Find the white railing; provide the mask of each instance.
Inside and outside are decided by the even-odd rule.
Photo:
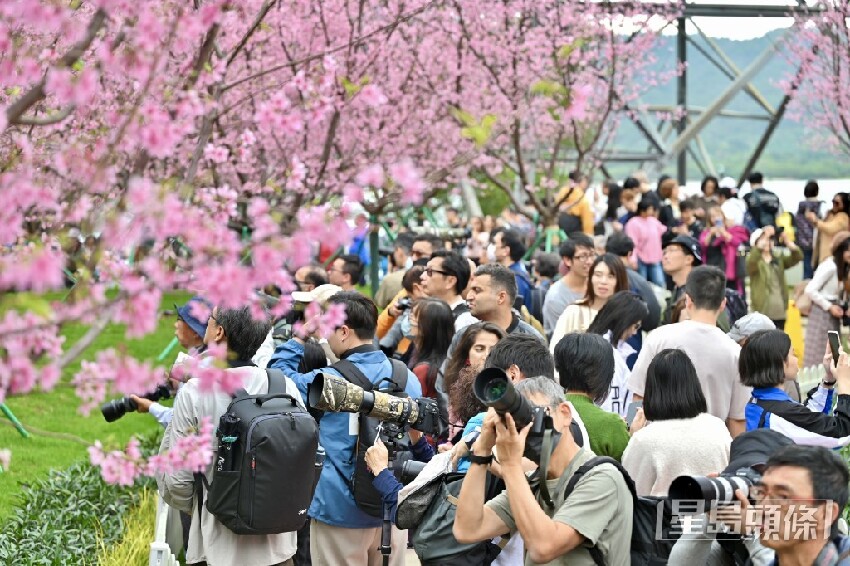
[[[157,501],[157,510],[155,526],[155,538],[151,545],[149,562],[149,566],[180,566],[179,562],[172,552],[170,547],[166,541],[166,536],[170,511],[169,507],[163,501],[157,493],[156,499]]]
[[[800,369],[797,378],[801,393],[804,396],[811,388],[816,387],[825,376],[825,368],[821,364]]]

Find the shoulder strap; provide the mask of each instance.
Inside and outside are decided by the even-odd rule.
[[[634,483],[619,461],[606,456],[597,456],[588,461],[577,470],[570,479],[565,489],[564,500],[566,500],[584,475],[596,466],[607,463],[613,465],[621,474],[636,504],[638,499]],[[588,547],[588,551],[597,566],[604,566],[605,562],[601,550],[595,543],[592,547]]]
[[[268,379],[268,394],[273,395],[286,394],[287,390],[285,374],[280,369],[272,368],[266,368],[266,371]]]
[[[391,378],[394,384],[399,387],[403,393],[406,389],[408,377],[408,369],[406,365],[399,360],[392,358],[389,359],[392,365],[392,376]]]
[[[343,378],[367,391],[371,391],[373,388],[373,384],[360,370],[354,363],[346,359],[342,359],[330,366],[340,372]]]

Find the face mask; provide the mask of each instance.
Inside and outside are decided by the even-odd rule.
[[[410,338],[412,330],[411,327],[408,312],[405,312],[403,317],[401,321],[401,331],[405,337]]]
[[[488,245],[486,253],[487,254],[487,258],[489,263],[495,263],[496,261],[495,248],[495,244],[492,243]]]

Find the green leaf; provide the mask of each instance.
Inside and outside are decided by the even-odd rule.
[[[352,97],[359,93],[362,88],[363,87],[359,84],[352,83],[348,78],[343,76],[344,77],[340,77],[340,82],[344,89],[348,98]]]
[[[540,80],[531,85],[530,94],[535,95],[551,97],[555,97],[559,95],[566,95],[567,89],[562,84],[555,81],[547,80]]]
[[[85,67],[85,61],[81,59],[77,59],[71,67],[72,70],[78,72],[82,71]]]

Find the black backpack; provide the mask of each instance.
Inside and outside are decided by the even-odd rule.
[[[212,480],[209,484],[203,474],[196,474],[199,511],[205,488],[208,492],[206,505],[208,512],[237,535],[267,535],[298,531],[308,520],[308,511],[321,469],[318,457],[318,426],[312,416],[287,392],[284,374],[280,370],[266,369],[269,385],[268,394],[250,395],[243,389],[237,390],[227,410],[220,418],[217,432],[218,448],[213,468]]]
[[[726,307],[726,311],[729,318],[730,327],[738,320],[748,314],[748,307],[747,303],[741,295],[735,290],[727,288],[725,289]]]
[[[590,459],[577,470],[566,485],[564,500],[566,501],[582,477],[596,466],[607,463],[616,467],[620,471],[633,498],[633,527],[631,541],[631,554],[630,565],[635,566],[655,566],[666,565],[674,543],[678,535],[671,527],[672,517],[672,509],[670,501],[666,498],[658,497],[638,496],[633,481],[620,463],[612,458],[603,456]],[[596,544],[588,549],[596,565],[604,566],[605,562],[601,551]],[[661,533],[656,532],[659,516],[661,511]]]
[[[750,215],[756,227],[761,228],[768,226],[775,226],[776,222],[776,218],[781,206],[779,198],[772,192],[762,188],[754,190],[743,197]]]
[[[357,506],[366,513],[375,517],[383,517],[383,500],[381,494],[374,487],[372,483],[374,476],[368,469],[365,460],[365,453],[374,443],[377,436],[376,430],[382,421],[359,413],[359,429],[358,438],[355,450],[355,469],[354,474],[350,481],[350,488]],[[331,366],[341,374],[343,378],[367,391],[373,390],[374,385],[360,370],[355,364],[345,358]],[[379,388],[382,392],[401,397],[406,396],[405,392],[408,376],[408,367],[398,360],[390,359],[393,369],[389,389]]]

